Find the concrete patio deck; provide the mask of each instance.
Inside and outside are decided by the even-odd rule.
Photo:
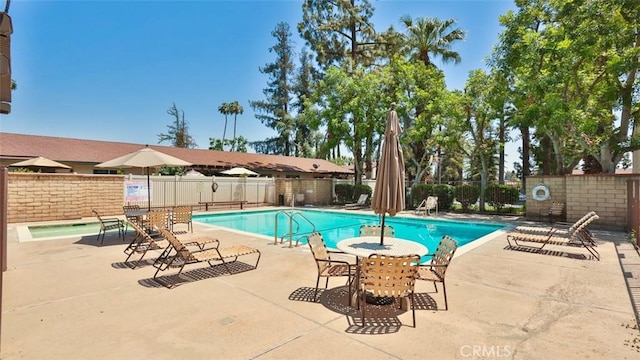
[[[316,275],[315,264],[307,247],[290,248],[286,245],[273,245],[273,240],[195,224],[195,231],[215,234],[223,245],[243,244],[258,248],[263,254],[256,270],[240,264],[234,268],[244,271],[229,276],[219,267],[187,267],[176,288],[166,289],[151,279],[155,269],[148,264],[133,270],[124,265],[123,242],[109,235],[100,247],[93,236],[41,241],[19,242],[15,224],[9,226],[8,269],[5,273],[0,358],[8,359],[360,359],[639,359],[640,339],[633,299],[640,296],[640,259],[623,233],[597,232],[601,261],[584,258],[585,249],[554,247],[542,254],[506,249],[505,233],[474,247],[462,248],[454,259],[447,275],[448,311],[435,309],[443,306],[442,293],[434,293],[431,283],[417,283],[416,329],[411,327],[411,311],[397,311],[384,306],[375,311],[374,318],[361,327],[359,311],[346,306],[346,290],[342,281],[333,279],[315,302],[312,298]]]

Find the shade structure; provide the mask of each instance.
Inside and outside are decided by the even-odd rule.
[[[399,140],[399,136],[402,132],[395,108],[396,104],[392,102],[391,109],[388,114],[384,141],[376,175],[376,181],[371,206],[374,212],[382,215],[381,225],[384,227],[385,215],[394,216],[405,208],[405,168],[402,150]],[[384,245],[384,231],[381,233],[380,244]]]
[[[14,167],[39,168],[52,168],[71,169],[71,167],[66,165],[41,156],[10,164],[9,166]]]
[[[150,177],[150,168],[154,167],[169,166],[188,166],[193,165],[186,161],[147,147],[146,147],[139,150],[99,164],[95,167],[106,168],[145,168],[147,173],[148,206],[149,211],[151,208]]]
[[[259,174],[243,167],[234,167],[234,168],[223,171],[221,173],[226,175],[245,176],[255,176],[259,175]]]

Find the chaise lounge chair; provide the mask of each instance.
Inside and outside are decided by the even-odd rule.
[[[361,194],[357,202],[352,204],[347,204],[345,205],[345,209],[359,209],[363,208],[367,206],[366,203],[368,199],[369,195],[367,194]]]
[[[225,268],[229,274],[233,274],[229,265],[237,261],[240,256],[253,254],[257,254],[257,259],[253,268],[257,268],[261,255],[260,250],[243,245],[237,245],[221,248],[218,240],[208,243],[215,244],[213,248],[204,248],[198,247],[199,250],[193,251],[188,248],[185,244],[176,237],[174,233],[167,229],[159,229],[161,235],[169,241],[170,245],[160,258],[153,264],[157,269],[153,277],[157,278],[158,273],[172,267],[179,267],[178,273],[174,275],[180,275],[186,265],[206,262],[211,266],[221,263]],[[231,261],[226,260],[231,259]]]
[[[560,222],[556,223],[552,226],[517,226],[514,231],[525,233],[539,234],[544,235],[544,234],[548,235],[551,231],[555,229],[555,235],[569,236],[581,225],[587,221],[593,221],[590,219],[598,214],[594,210],[586,214],[575,222],[573,223]]]
[[[124,251],[124,253],[128,255],[124,262],[128,262],[131,257],[134,253],[139,253],[142,255],[132,264],[132,269],[135,269],[142,260],[149,250],[165,250],[170,244],[165,238],[154,238],[148,234],[138,222],[130,222],[130,225],[136,233],[134,238]]]
[[[587,228],[591,223],[599,218],[599,215],[594,215],[584,221],[571,233],[565,236],[555,228],[543,235],[513,231],[507,235],[507,241],[510,247],[518,246],[519,247],[526,247],[541,250],[548,244],[555,245],[584,247],[595,259],[600,260],[599,252],[595,248],[597,245],[592,234]],[[528,243],[535,243],[542,244],[539,246],[531,245]],[[523,241],[527,244],[522,244]]]

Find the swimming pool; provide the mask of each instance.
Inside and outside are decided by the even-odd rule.
[[[97,234],[100,229],[100,224],[96,222],[92,222],[88,223],[67,224],[59,225],[42,225],[28,226],[28,230],[32,239],[54,238],[59,237],[64,237],[80,235],[88,235]]]
[[[504,228],[505,224],[469,222],[424,218],[391,217],[387,216],[384,224],[394,226],[396,237],[416,241],[426,246],[432,250],[436,248],[443,235],[448,235],[457,240],[460,246],[467,244],[486,235]],[[314,229],[322,234],[328,247],[335,249],[338,241],[359,235],[359,227],[364,224],[379,224],[379,216],[365,214],[322,210],[300,209],[293,210],[310,221],[306,222],[301,216],[294,215],[299,225],[299,229],[294,237],[294,241],[302,235],[310,234]],[[278,239],[289,232],[289,217],[284,213],[292,210],[263,210],[257,211],[194,215],[193,220],[199,222],[272,237],[276,234],[276,214],[278,217],[278,226],[277,233]],[[294,224],[293,232],[297,232]]]

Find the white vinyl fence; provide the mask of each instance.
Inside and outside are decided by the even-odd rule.
[[[222,201],[246,201],[250,204],[275,204],[276,200],[275,191],[275,182],[273,178],[226,177],[188,176],[151,176],[150,179],[152,192],[151,197],[151,207],[169,207],[187,205],[196,205],[200,202],[211,201],[215,202]],[[147,175],[128,175],[125,179],[125,204],[147,206]],[[140,191],[134,194],[127,188],[127,184],[140,185]]]

